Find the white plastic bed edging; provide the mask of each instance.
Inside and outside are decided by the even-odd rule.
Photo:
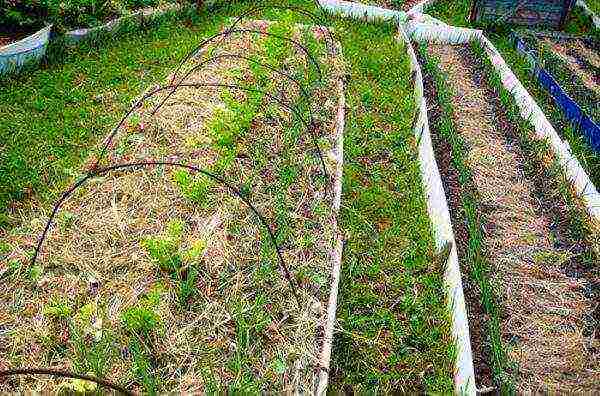
[[[85,28],[69,31],[64,34],[65,41],[68,45],[72,45],[76,44],[90,36],[101,33],[111,33],[118,29],[120,26],[128,21],[133,21],[136,23],[142,23],[147,18],[158,17],[169,12],[175,12],[181,10],[182,6],[178,4],[157,8],[147,8],[136,11],[128,15],[114,19],[102,25],[91,28]]]
[[[333,14],[339,15],[350,18],[367,20],[368,21],[392,21],[401,22],[407,20],[407,15],[405,12],[392,10],[375,6],[371,6],[359,3],[341,0],[319,0],[321,7],[325,10]]]
[[[581,8],[582,8],[583,12],[591,18],[596,28],[596,29],[600,29],[600,17],[593,12],[589,7],[584,0],[577,0],[575,4]]]
[[[334,327],[336,316],[343,246],[343,236],[341,232],[338,228],[337,220],[334,218],[333,228],[336,232],[332,255],[333,261],[331,289],[327,309],[327,314],[324,329],[323,345],[319,357],[320,371],[317,381],[315,395],[321,396],[326,394],[329,376],[329,370],[333,339]],[[346,106],[345,97],[345,86],[344,82],[341,78],[338,83],[338,93],[340,98],[336,118],[336,141],[335,148],[328,154],[333,158],[336,165],[334,178],[335,182],[334,187],[333,211],[338,215],[341,204],[343,172],[343,137],[345,126],[345,110]],[[338,46],[338,53],[342,54],[341,47]]]
[[[548,141],[551,150],[556,157],[568,181],[586,209],[593,227],[597,230],[600,226],[600,196],[596,188],[579,162],[572,153],[568,144],[562,140],[541,109],[512,71],[496,48],[484,35],[482,31],[478,30],[426,24],[407,23],[405,28],[413,40],[423,40],[449,44],[461,44],[476,40],[482,45],[494,68],[500,77],[504,88],[512,94],[519,109],[522,118],[527,121],[534,127],[537,139]]]
[[[0,75],[7,73],[18,71],[23,66],[31,62],[39,62],[45,55],[50,36],[52,25],[50,25],[29,36],[22,39],[16,42],[0,47]]]
[[[476,395],[476,389],[467,312],[462,285],[461,274],[452,223],[444,189],[434,153],[429,127],[422,74],[416,55],[404,31],[399,29],[398,39],[405,43],[410,60],[411,70],[415,75],[415,83],[414,92],[416,104],[419,113],[414,129],[415,136],[418,142],[418,155],[421,173],[427,199],[427,206],[432,225],[437,250],[441,251],[448,244],[452,244],[444,276],[444,280],[447,296],[447,305],[452,317],[452,332],[457,348],[454,377],[455,393],[463,395]]]
[[[444,277],[444,281],[447,297],[447,306],[452,318],[452,332],[457,348],[454,377],[455,394],[475,395],[476,390],[469,331],[468,320],[454,235],[449,211],[438,167],[435,158],[429,130],[426,105],[423,93],[422,74],[415,53],[404,31],[399,28],[399,41],[403,42],[407,49],[411,62],[411,69],[416,75],[415,95],[418,114],[414,132],[419,142],[418,155],[421,173],[426,193],[428,212],[432,225],[437,250],[441,252],[447,244],[452,244]],[[321,5],[328,11],[334,14],[360,19],[381,20],[381,8],[346,2],[330,0],[320,0]]]

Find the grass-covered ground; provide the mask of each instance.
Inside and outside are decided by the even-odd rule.
[[[27,206],[30,200],[50,201],[73,174],[98,139],[102,138],[138,94],[148,86],[167,74],[201,37],[206,36],[218,26],[215,19],[198,18],[195,24],[188,22],[167,22],[148,31],[134,32],[120,39],[97,46],[86,46],[68,52],[47,67],[25,73],[21,77],[7,79],[0,83],[0,191],[0,224],[6,228],[13,224],[13,212]]]
[[[347,93],[348,108],[345,147],[344,187],[340,222],[348,237],[343,258],[338,314],[340,331],[336,334],[332,366],[333,385],[337,388],[347,385],[355,385],[359,391],[452,391],[451,373],[454,350],[450,345],[448,313],[445,308],[441,266],[433,256],[433,246],[419,174],[415,143],[411,128],[414,110],[408,59],[403,48],[394,39],[395,27],[387,25],[382,26],[358,25],[348,22],[339,27],[345,32],[344,55],[351,73]]]
[[[394,41],[395,27],[388,25],[378,26],[335,20],[331,24],[338,32],[348,70],[344,184],[340,224],[346,235],[339,300],[337,329],[331,365],[331,387],[341,390],[348,386],[360,390],[451,391],[454,348],[450,336],[450,319],[445,307],[441,265],[436,258],[419,175],[415,142],[411,128],[414,111],[408,61],[403,46]],[[0,166],[0,211],[7,232],[15,225],[15,211],[24,210],[33,202],[48,207],[59,191],[69,182],[98,139],[102,138],[135,97],[146,87],[162,79],[191,47],[218,27],[222,16],[199,17],[195,23],[166,23],[152,31],[130,34],[115,42],[102,44],[96,48],[81,48],[69,53],[59,62],[3,83],[0,95],[0,114],[4,120],[0,132],[2,151]],[[270,11],[256,17],[278,18],[277,12]],[[306,6],[310,2],[297,0],[289,3]]]

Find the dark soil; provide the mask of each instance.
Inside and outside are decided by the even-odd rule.
[[[437,129],[438,121],[441,117],[440,111],[437,102],[437,92],[431,76],[424,74],[424,92],[426,99],[431,136],[436,160],[441,176],[450,211],[451,219],[458,252],[464,296],[467,308],[471,346],[472,351],[476,385],[480,388],[493,386],[493,382],[489,344],[487,340],[487,327],[485,321],[486,315],[481,304],[482,298],[476,283],[469,275],[470,269],[465,260],[464,260],[469,238],[467,229],[461,209],[461,199],[465,186],[461,186],[458,173],[452,163],[452,147],[441,135]],[[419,60],[422,65],[423,61],[419,56]]]

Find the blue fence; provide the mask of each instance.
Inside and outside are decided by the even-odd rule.
[[[565,116],[587,139],[594,151],[600,154],[600,127],[584,112],[579,104],[573,100],[557,82],[552,75],[542,68],[536,58],[535,54],[519,36],[513,32],[513,37],[517,49],[527,60],[530,66],[533,75],[552,97]]]

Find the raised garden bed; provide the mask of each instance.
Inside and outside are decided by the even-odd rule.
[[[149,391],[272,390],[314,391],[328,365],[332,320],[327,308],[335,308],[336,275],[342,254],[336,217],[340,205],[342,136],[344,115],[341,54],[338,44],[327,42],[324,31],[285,23],[247,22],[238,28],[255,32],[229,32],[199,59],[193,58],[179,74],[188,76],[173,94],[169,88],[160,90],[132,112],[96,157],[90,158],[86,181],[61,206],[33,264],[30,256],[49,213],[47,208],[10,233],[8,259],[0,271],[7,292],[2,294],[2,367],[45,366],[95,374],[133,389]],[[0,384],[0,389],[79,390],[92,384],[35,377],[13,377]],[[293,38],[314,56],[310,57],[293,42],[278,37]],[[211,56],[205,68],[192,69]],[[154,116],[152,112],[167,98]]]
[[[58,17],[52,18],[48,16],[48,21],[56,21],[57,25],[50,25],[31,35],[27,35],[27,26],[20,27],[16,30],[12,29],[0,34],[0,76],[17,72],[24,66],[39,63],[44,57],[51,39],[59,39],[59,45],[74,45],[83,40],[109,35],[114,35],[135,27],[151,23],[167,13],[178,12],[184,9],[180,4],[164,4],[154,8],[149,7],[132,11],[122,8],[119,13],[109,11],[108,14],[86,19],[85,27],[81,27],[76,17],[74,21],[64,20]],[[71,27],[78,27],[74,30],[67,30]],[[32,26],[36,26],[43,23],[39,22]],[[29,21],[24,14],[22,17]]]
[[[598,274],[591,266],[592,248],[568,226],[579,222],[575,203],[557,173],[543,172],[546,153],[544,146],[536,145],[531,138],[534,134],[522,123],[511,97],[503,91],[493,70],[489,76],[490,86],[485,76],[493,67],[487,59],[482,63],[479,57],[487,57],[482,49],[477,56],[467,48],[430,45],[428,57],[437,56],[443,72],[437,70],[436,61],[428,60],[429,78],[436,82],[428,84],[437,153],[450,202],[463,270],[468,276],[465,286],[472,328],[476,381],[479,389],[509,391],[513,386],[521,392],[537,389],[552,391],[589,391],[597,388],[597,355],[583,345],[596,345],[594,312]],[[569,311],[568,315],[556,314],[555,309]],[[537,205],[540,199],[553,205]],[[518,370],[514,371],[510,362],[517,363]]]

